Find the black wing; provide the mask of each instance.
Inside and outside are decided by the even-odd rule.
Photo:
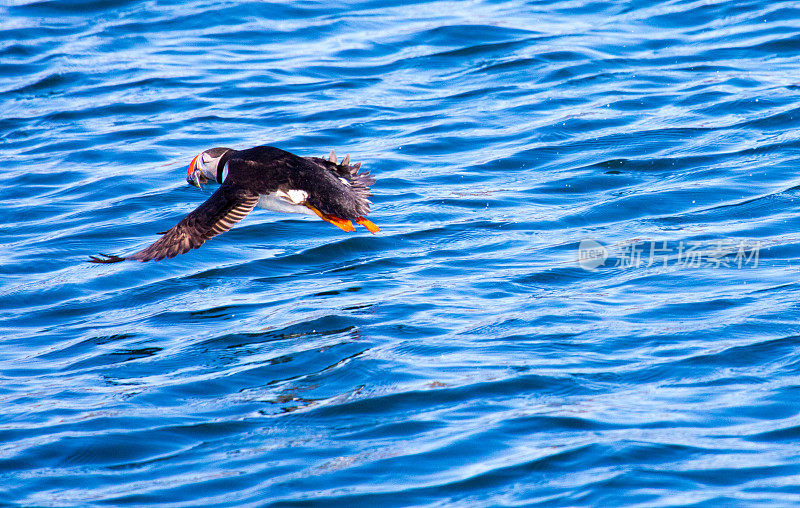
[[[273,193],[279,190],[302,190],[308,194],[307,203],[325,214],[351,221],[367,214],[370,208],[370,186],[375,180],[367,172],[359,173],[360,164],[351,164],[348,156],[339,164],[334,153],[328,160],[314,157],[301,157],[286,151],[270,146],[260,146],[245,150],[233,152],[227,162],[230,171],[224,183],[253,191],[263,195]]]
[[[105,257],[90,256],[93,263],[115,263],[126,259],[142,261],[160,260],[182,254],[199,247],[207,240],[226,231],[252,211],[259,199],[259,195],[243,189],[230,186],[223,185],[201,205],[164,234],[161,238],[148,247],[130,256],[124,257],[100,254]]]

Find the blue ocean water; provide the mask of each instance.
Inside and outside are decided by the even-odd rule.
[[[32,506],[294,506],[327,502],[350,506],[489,505],[791,506],[800,501],[800,319],[797,257],[800,253],[800,9],[796,2],[675,0],[643,2],[478,0],[243,2],[237,1],[11,0],[0,7],[0,504]],[[383,232],[347,234],[321,221],[257,210],[229,232],[182,256],[158,263],[88,264],[90,253],[128,254],[146,246],[209,196],[184,182],[190,158],[213,145],[243,148],[266,143],[308,156],[349,153],[377,176],[371,218]]]

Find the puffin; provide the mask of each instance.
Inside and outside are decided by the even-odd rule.
[[[258,146],[243,150],[218,147],[205,150],[192,159],[187,172],[187,182],[199,188],[212,180],[220,185],[208,199],[169,230],[158,234],[164,235],[146,248],[128,256],[101,254],[90,257],[90,263],[114,263],[126,260],[155,261],[171,258],[199,247],[215,236],[227,231],[251,212],[256,206],[277,212],[306,214],[324,220],[347,232],[355,232],[354,222],[374,234],[381,230],[364,216],[370,211],[370,187],[376,180],[367,172],[359,172],[362,163],[351,164],[349,154],[339,163],[333,149],[328,157],[302,157],[272,146]]]

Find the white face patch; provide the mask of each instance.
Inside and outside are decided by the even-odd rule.
[[[275,194],[277,197],[285,200],[293,204],[301,204],[305,202],[309,195],[305,191],[299,190],[290,190],[286,191],[278,190]]]
[[[203,152],[197,161],[197,167],[205,177],[211,179],[215,179],[215,175],[210,174],[212,173],[208,165],[209,160],[209,156],[204,152]]]
[[[228,164],[227,161],[223,167],[221,177],[221,181],[224,182],[228,174]]]

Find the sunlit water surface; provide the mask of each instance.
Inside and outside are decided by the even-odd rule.
[[[798,271],[800,248],[800,10],[795,2],[756,1],[572,2],[471,1],[251,2],[82,0],[2,3],[0,18],[0,504],[213,506],[341,502],[350,506],[484,504],[792,505],[800,495],[800,345]],[[209,196],[184,182],[190,157],[211,146],[248,147],[267,143],[307,156],[349,152],[378,178],[371,217],[383,231],[347,234],[323,222],[259,210],[197,251],[160,263],[87,264],[90,253],[127,254],[144,247]]]

